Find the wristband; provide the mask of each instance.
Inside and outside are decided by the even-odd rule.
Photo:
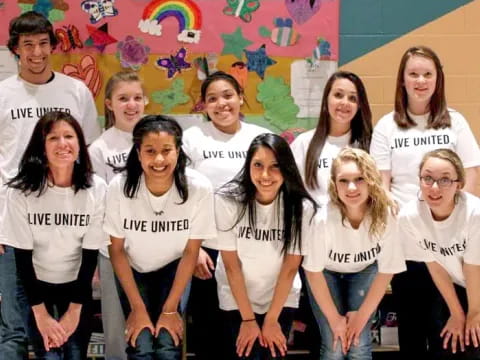
[[[247,322],[256,321],[256,318],[250,318],[252,319],[247,319],[243,320],[242,318],[242,322]]]

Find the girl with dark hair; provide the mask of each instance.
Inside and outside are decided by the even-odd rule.
[[[419,191],[419,180],[413,169],[418,168],[423,155],[429,151],[440,148],[448,148],[455,151],[461,159],[466,169],[466,177],[465,190],[471,192],[476,188],[477,169],[480,164],[480,150],[473,134],[466,120],[460,113],[447,107],[445,93],[445,76],[439,58],[432,49],[424,46],[416,46],[408,49],[402,56],[397,76],[394,111],[381,118],[375,126],[370,150],[382,175],[383,185],[400,207],[415,199]],[[432,283],[424,263],[411,261],[407,261],[407,272],[394,277],[392,284],[393,294],[398,304],[397,310],[399,325],[400,352],[403,358],[415,357],[426,358],[428,343],[437,339],[428,339],[430,332],[427,322],[417,322],[430,309]]]
[[[298,307],[301,284],[297,271],[303,255],[315,231],[314,215],[316,211],[316,204],[305,189],[295,164],[290,148],[284,139],[274,134],[262,134],[255,138],[248,149],[244,166],[236,177],[220,189],[216,197],[215,210],[218,238],[210,244],[222,252],[216,272],[220,305],[228,327],[229,359],[243,358],[254,359],[265,359],[273,357],[285,358],[289,331],[293,320],[294,309]]]
[[[291,145],[298,167],[308,189],[317,202],[322,203],[328,201],[328,185],[331,163],[341,149],[347,146],[360,148],[368,152],[372,130],[371,112],[365,88],[360,78],[353,73],[345,71],[338,71],[332,75],[326,83],[323,95],[319,119],[316,128],[299,135]]]
[[[372,348],[369,325],[372,317],[385,292],[393,274],[405,270],[405,263],[401,251],[401,245],[397,235],[397,223],[392,214],[392,202],[381,184],[381,177],[373,159],[362,149],[344,148],[333,161],[329,186],[330,201],[320,212],[320,226],[315,236],[321,241],[313,242],[303,263],[311,291],[315,299],[314,308],[321,335],[320,360],[346,359],[372,359]]]
[[[109,184],[104,229],[111,237],[110,256],[119,284],[119,293],[126,320],[125,338],[128,343],[127,354],[129,359],[145,359],[171,360],[181,358],[180,342],[183,334],[183,321],[179,309],[179,302],[195,268],[202,239],[216,237],[216,231],[213,219],[213,195],[210,182],[196,171],[186,168],[188,158],[182,148],[182,129],[175,120],[161,115],[149,115],[140,120],[133,129],[133,147],[129,154],[123,173],[116,176]]]
[[[428,359],[442,360],[451,359],[463,359],[467,360],[480,359],[480,289],[478,285],[480,281],[480,199],[461,190],[466,182],[466,175],[460,158],[450,149],[438,149],[425,154],[419,168],[420,198],[412,201],[403,207],[400,213],[400,227],[407,259],[425,263],[436,286],[430,307],[430,316],[425,313],[423,321],[427,322],[432,330],[431,340],[428,351],[429,355]]]
[[[106,183],[93,174],[85,140],[79,124],[71,115],[61,112],[48,112],[38,121],[20,163],[18,174],[8,182],[6,215],[4,224],[5,244],[14,247],[18,273],[23,285],[35,319],[34,330],[31,338],[37,358],[61,357],[65,359],[85,359],[91,332],[91,283],[98,253],[98,248],[108,241],[102,229]]]
[[[114,169],[124,167],[129,153],[132,147],[132,132],[134,127],[143,115],[144,109],[147,101],[139,75],[133,71],[124,71],[114,74],[108,81],[105,88],[105,109],[106,131],[88,147],[92,162],[94,171],[108,183],[114,176]],[[99,250],[99,270],[101,293],[102,322],[105,341],[105,354],[107,358],[126,359],[124,335],[125,324],[120,303],[115,285],[113,269],[109,258],[107,246]]]
[[[261,127],[241,121],[240,116],[240,109],[244,102],[244,93],[240,85],[234,77],[221,71],[212,74],[202,83],[201,96],[208,121],[192,127],[185,131],[184,142],[184,150],[192,160],[191,166],[209,178],[215,190],[233,178],[242,167],[248,147],[255,136],[271,131]],[[198,360],[225,360],[221,350],[217,347],[225,342],[217,340],[223,336],[221,330],[221,317],[218,308],[218,301],[215,281],[213,274],[218,253],[209,249],[201,249],[198,263],[192,283],[190,306],[190,312],[193,318],[193,348]]]

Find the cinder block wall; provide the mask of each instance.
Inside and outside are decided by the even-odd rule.
[[[480,140],[480,0],[470,1],[463,1],[464,5],[459,5],[460,1],[449,1],[450,5],[455,3],[456,9],[439,8],[447,4],[442,0],[343,0],[341,12],[340,58],[341,68],[357,73],[365,82],[372,107],[375,122],[384,114],[392,110],[393,105],[396,74],[401,55],[408,47],[419,44],[430,46],[437,52],[443,64],[446,75],[446,84],[447,98],[449,106],[458,110],[467,118],[478,140]],[[406,14],[410,14],[413,18],[422,12],[422,7],[429,7],[433,14],[435,10],[447,12],[417,28],[414,23],[421,23],[421,19],[409,19]],[[401,23],[406,19],[412,22],[411,26],[415,28],[402,35]],[[352,50],[362,53],[356,48],[363,47],[368,50],[368,45],[375,49],[355,58]],[[361,4],[364,10],[357,12],[357,17],[352,11]],[[365,15],[365,9],[371,9],[370,17]]]

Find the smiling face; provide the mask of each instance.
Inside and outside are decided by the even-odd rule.
[[[404,85],[408,100],[408,107],[411,112],[415,114],[420,115],[429,111],[429,105],[436,88],[437,77],[437,73],[434,62],[430,59],[423,56],[413,55],[406,62],[404,73]]]
[[[175,169],[177,162],[179,152],[177,148],[174,136],[162,131],[163,132],[149,132],[143,137],[138,154],[139,159],[143,170],[147,186],[152,193],[159,195],[170,188],[173,182]]]
[[[455,198],[456,192],[460,190],[461,185],[457,182],[451,182],[447,180],[439,180],[441,179],[458,180],[458,175],[452,163],[447,160],[431,157],[424,162],[424,163],[420,172],[420,186],[422,197],[427,203],[432,213],[433,217],[437,220],[442,220],[448,217],[455,207]],[[432,178],[434,182],[430,185]],[[443,181],[444,185],[441,186]]]
[[[266,147],[260,146],[253,155],[250,165],[250,176],[252,182],[256,188],[256,200],[262,204],[269,204],[276,198],[284,180],[277,160],[273,151]]]
[[[240,112],[240,108],[243,103],[243,96],[237,92],[231,83],[225,80],[219,79],[211,83],[206,90],[205,99],[205,109],[214,126],[221,131],[226,133],[233,134],[240,128],[240,120],[239,116]]]
[[[18,46],[14,49],[19,58],[20,68],[20,74],[22,78],[31,83],[44,83],[50,78],[51,74],[50,56],[53,50],[50,41],[49,35],[45,32],[40,34],[20,35],[19,37]]]
[[[365,213],[367,207],[369,195],[368,185],[364,176],[361,172],[357,164],[353,161],[346,161],[341,163],[335,175],[335,185],[340,201],[344,204],[347,211],[347,216],[356,218]]]
[[[328,108],[330,123],[330,127],[334,133],[339,132],[339,134],[344,133],[350,130],[351,122],[358,110],[358,97],[357,90],[353,82],[345,78],[340,78],[335,80],[329,93],[328,98]]]
[[[45,152],[48,163],[48,167],[52,170],[64,168],[73,168],[75,160],[79,157],[79,143],[77,135],[73,127],[65,121],[56,121],[52,127],[51,131],[45,136]]]
[[[145,99],[141,83],[136,81],[128,82],[122,81],[116,84],[110,99],[105,99],[105,106],[114,113],[115,121],[114,126],[121,130],[128,132],[132,132],[133,128],[143,115],[145,104]]]

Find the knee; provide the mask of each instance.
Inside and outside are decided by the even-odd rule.
[[[372,351],[371,342],[365,342],[359,341],[361,342],[357,345],[353,345],[350,347],[348,355],[349,355],[349,359],[354,360],[371,360],[372,358]]]
[[[156,340],[156,347],[155,352],[157,355],[159,360],[179,360],[181,357],[181,346],[175,346],[173,339],[170,334],[166,329],[161,329],[157,339]]]
[[[128,344],[127,353],[128,355],[143,356],[148,355],[153,353],[153,344],[154,338],[148,329],[143,329],[138,336],[136,340],[135,347],[132,347],[130,343]]]
[[[344,356],[342,352],[340,344],[337,344],[336,348],[333,348],[332,343],[328,344],[322,342],[320,354],[320,358],[323,360],[343,360]]]

